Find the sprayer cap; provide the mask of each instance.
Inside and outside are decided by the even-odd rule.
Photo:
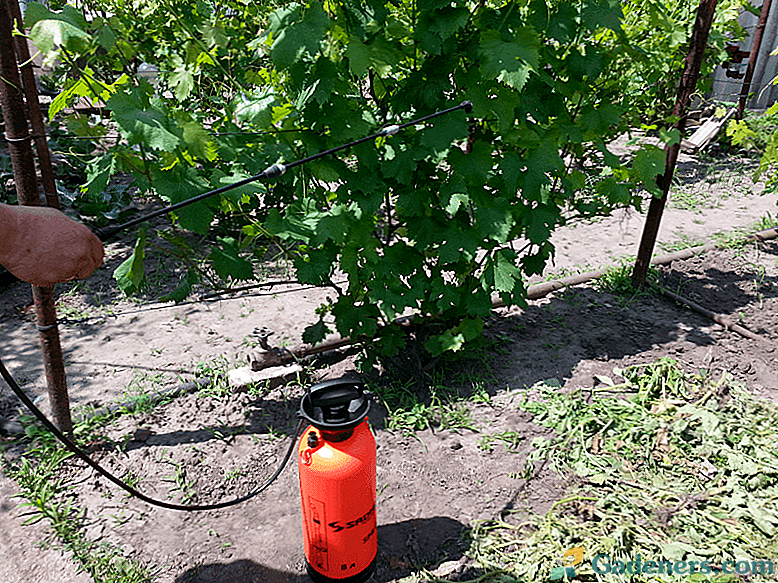
[[[336,379],[316,384],[301,399],[300,414],[318,429],[326,431],[343,431],[352,429],[361,423],[368,413],[370,401],[364,393],[364,385],[360,380],[346,379]]]

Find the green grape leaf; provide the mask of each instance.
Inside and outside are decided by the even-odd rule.
[[[382,38],[378,38],[370,44],[366,44],[356,37],[352,37],[344,54],[349,60],[349,67],[356,75],[361,76],[367,72],[368,68],[372,68],[381,76],[389,75],[393,67],[398,64],[402,55],[401,50]]]
[[[747,123],[741,120],[736,120],[732,119],[729,123],[726,130],[726,135],[731,138],[734,145],[738,145],[747,144],[758,137],[756,132],[751,129],[747,124]]]
[[[566,43],[575,37],[576,31],[578,27],[578,13],[576,7],[570,3],[565,2],[557,5],[549,20],[549,24],[547,30],[547,35],[561,43]]]
[[[552,205],[540,204],[525,216],[526,234],[527,238],[533,243],[539,245],[547,241],[549,238],[553,229],[561,217],[559,208]]]
[[[296,257],[294,262],[297,273],[297,278],[300,283],[304,283],[316,285],[323,285],[330,280],[333,270],[333,263],[338,255],[326,247],[319,249],[312,249],[304,256],[300,256]]]
[[[263,129],[268,129],[272,128],[273,118],[273,108],[279,106],[280,102],[275,90],[269,86],[264,88],[257,93],[252,95],[248,95],[240,94],[234,106],[236,119],[238,123],[249,123]]]
[[[172,302],[179,303],[185,301],[191,293],[193,286],[198,283],[200,278],[197,272],[192,269],[188,269],[185,276],[180,281],[178,286],[172,291],[158,298],[158,301],[163,302]]]
[[[87,24],[79,10],[71,6],[67,6],[60,12],[52,12],[38,3],[31,3],[28,8],[25,17],[26,26],[30,29],[30,38],[37,47],[45,54],[52,53],[61,47],[72,53],[79,53],[88,49],[92,37],[85,31]]]
[[[419,39],[421,48],[432,54],[440,54],[444,42],[461,30],[467,23],[471,13],[464,7],[449,7],[434,12],[422,11],[420,21],[416,33]]]
[[[154,171],[153,176],[153,185],[159,196],[173,204],[185,201],[208,190],[208,183],[198,174],[196,169],[189,167],[182,169],[180,165],[168,171]],[[203,200],[175,211],[182,227],[200,234],[206,234],[213,219],[214,213]]]
[[[193,121],[188,121],[181,124],[183,141],[191,154],[195,157],[210,161],[215,161],[218,155],[216,145],[210,135],[200,123]]]
[[[493,259],[494,271],[494,286],[497,291],[507,293],[512,293],[523,278],[521,272],[515,263],[515,253],[509,250],[502,249],[498,251]]]
[[[579,118],[579,122],[583,130],[587,131],[597,136],[607,135],[610,127],[617,125],[620,121],[620,114],[618,109],[615,105],[607,103],[602,103],[598,107],[592,106],[588,106],[582,109]]]
[[[139,292],[142,288],[145,281],[144,263],[146,243],[146,230],[143,226],[139,232],[132,255],[115,269],[113,276],[122,292],[129,296]]]
[[[130,92],[123,91],[115,94],[108,100],[106,107],[113,112],[113,116],[123,135],[132,144],[142,144],[147,147],[172,153],[180,143],[180,137],[173,132],[170,121],[164,113],[156,109],[150,104],[144,104],[139,95],[137,89],[133,88]]]
[[[498,31],[488,30],[482,33],[479,51],[483,60],[483,75],[492,76],[496,79],[517,90],[521,90],[529,76],[530,71],[539,65],[539,56],[540,42],[536,33],[528,27],[524,27],[517,30],[509,42],[505,42]]]
[[[53,120],[57,113],[68,107],[75,97],[91,97],[93,93],[87,81],[82,76],[76,79],[66,82],[66,86],[51,102],[49,108],[49,119]]]
[[[333,307],[332,313],[336,320],[336,327],[341,335],[355,338],[359,336],[374,337],[378,330],[378,318],[381,316],[376,305],[364,303],[360,305],[355,305],[353,299],[349,297],[340,297]]]
[[[195,86],[195,75],[193,70],[189,67],[179,58],[175,68],[169,76],[168,81],[174,92],[175,97],[180,101],[185,100],[191,93]]]
[[[100,200],[107,187],[111,177],[117,170],[116,160],[112,154],[109,153],[91,160],[87,165],[87,182],[81,186],[81,191],[86,194],[91,200]]]
[[[657,176],[663,175],[665,169],[666,155],[664,151],[656,146],[652,145],[644,145],[635,155],[633,159],[632,167],[638,178],[646,190],[656,195],[662,193],[657,184]]]
[[[483,200],[479,200],[474,213],[474,226],[479,237],[483,239],[491,239],[502,244],[506,243],[510,237],[512,228],[515,222],[511,210],[510,205],[506,199],[496,197],[491,200],[483,196]]]
[[[617,32],[621,30],[622,11],[619,0],[585,0],[581,10],[581,18],[583,25],[592,30],[605,27]]]
[[[628,204],[632,202],[632,196],[629,184],[618,182],[614,176],[608,176],[597,182],[595,188],[598,194],[605,197],[609,205],[615,206]]]
[[[535,275],[542,275],[547,261],[550,257],[554,250],[553,245],[547,241],[539,246],[539,249],[536,253],[523,256],[521,262],[524,271],[528,276]]]
[[[209,258],[213,263],[214,269],[222,280],[227,281],[230,279],[241,280],[248,280],[253,278],[254,272],[252,264],[246,259],[240,256],[237,240],[231,237],[217,237],[220,246],[212,248]]]
[[[571,76],[581,81],[585,76],[593,79],[598,77],[602,71],[604,66],[604,55],[592,48],[587,48],[586,54],[582,54],[576,49],[572,49],[567,59],[567,68]]]
[[[302,342],[316,346],[315,345],[323,341],[331,331],[331,330],[321,318],[317,323],[307,326],[302,334]]]
[[[436,120],[433,126],[422,131],[420,142],[423,147],[436,154],[445,153],[456,139],[464,139],[468,134],[469,125],[467,119],[463,116],[447,116]]]
[[[455,332],[452,328],[442,334],[432,336],[424,342],[424,347],[434,358],[446,352],[456,352],[462,349],[466,342],[464,334]]]
[[[318,52],[320,43],[324,40],[324,34],[329,25],[329,18],[319,2],[311,2],[307,11],[300,21],[283,27],[271,47],[271,56],[276,67],[280,70],[287,69],[296,62],[304,55],[314,55]]]

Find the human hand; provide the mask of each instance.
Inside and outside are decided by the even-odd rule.
[[[36,286],[47,287],[59,282],[89,277],[102,262],[104,254],[102,243],[87,227],[71,219],[56,209],[43,207],[0,205],[0,263],[16,276]]]

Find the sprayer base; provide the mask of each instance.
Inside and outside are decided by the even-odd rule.
[[[317,583],[364,583],[372,576],[375,570],[376,563],[376,559],[374,559],[369,566],[359,573],[345,578],[336,579],[325,576],[315,570],[306,558],[306,564],[307,572],[311,580]]]

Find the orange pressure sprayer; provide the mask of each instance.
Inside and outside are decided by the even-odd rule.
[[[301,400],[300,415],[311,423],[304,431],[299,445],[298,458],[305,556],[309,577],[316,582],[361,583],[369,579],[374,570],[377,551],[376,512],[376,442],[366,420],[370,402],[363,391],[364,385],[359,381],[338,379],[315,384]]]

